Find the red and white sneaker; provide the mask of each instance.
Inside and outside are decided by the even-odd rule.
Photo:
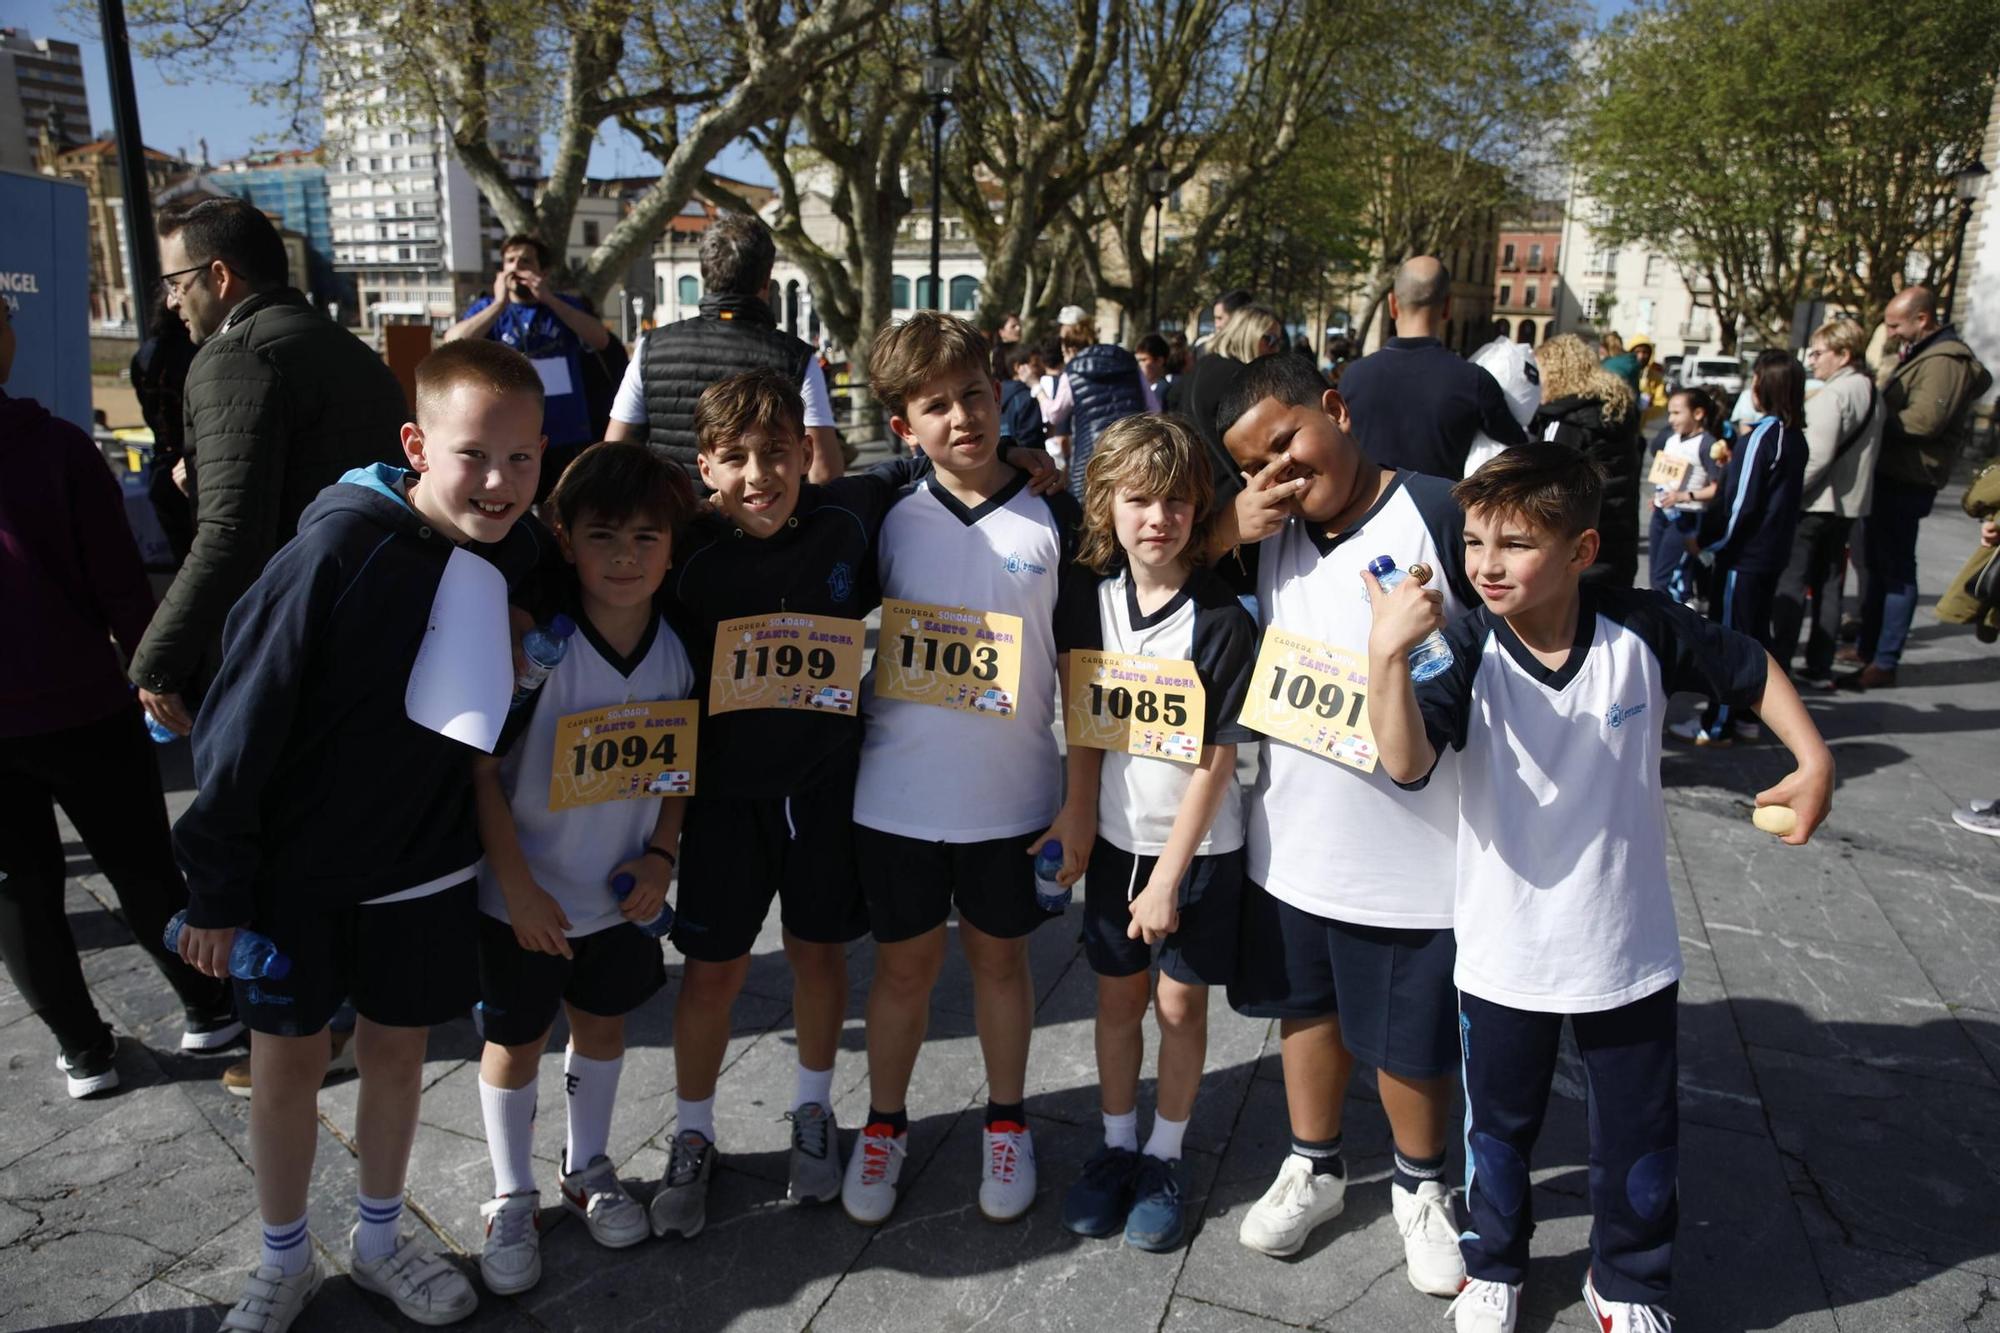
[[[856,1222],[870,1226],[880,1225],[893,1212],[897,1199],[897,1185],[907,1149],[907,1132],[897,1133],[889,1125],[877,1122],[864,1126],[848,1161],[841,1191],[843,1209]]]
[[[1591,1274],[1587,1270],[1583,1293],[1587,1309],[1603,1333],[1673,1333],[1673,1319],[1662,1306],[1620,1302],[1606,1299],[1595,1291]]]
[[[1468,1277],[1458,1295],[1446,1312],[1446,1317],[1452,1320],[1455,1333],[1515,1333],[1522,1286]]]
[[[1032,1206],[1037,1190],[1037,1171],[1031,1131],[1019,1123],[1002,1120],[987,1126],[984,1135],[984,1158],[978,1200],[983,1215],[994,1222],[1008,1222],[1019,1218]]]

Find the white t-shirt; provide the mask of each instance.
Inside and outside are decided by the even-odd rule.
[[[1696,690],[1735,706],[1754,706],[1765,684],[1766,656],[1760,645],[1648,590],[1585,587],[1574,646],[1562,668],[1552,671],[1538,661],[1500,617],[1481,607],[1452,623],[1445,635],[1456,656],[1452,669],[1415,687],[1427,734],[1440,755],[1458,752],[1456,841],[1457,987],[1485,1000],[1523,1010],[1552,1013],[1598,1012],[1630,1004],[1679,979],[1682,963],[1666,864],[1664,804],[1660,781],[1661,733],[1668,698],[1677,691]]]
[[[645,425],[648,419],[641,372],[646,335],[641,335],[634,347],[614,398],[610,418],[629,425]],[[804,426],[809,427],[835,427],[836,422],[823,369],[816,355],[809,358],[801,392],[804,405]]]
[[[1252,743],[1260,737],[1237,722],[1258,649],[1256,625],[1233,593],[1210,571],[1196,568],[1178,594],[1150,616],[1141,614],[1130,578],[1124,572],[1101,581],[1096,592],[1103,650],[1111,653],[1191,661],[1205,693],[1203,746]],[[1115,847],[1142,856],[1157,856],[1165,850],[1195,767],[1165,758],[1106,751],[1101,766],[1097,832]],[[1228,791],[1196,854],[1205,856],[1238,850],[1244,842],[1243,794],[1232,766]]]
[[[1028,492],[1026,474],[1018,474],[976,510],[967,508],[932,480],[918,481],[883,520],[877,548],[882,597],[1011,614],[1023,619],[1019,686],[1012,715],[999,717],[874,696],[874,672],[863,681],[862,708],[866,721],[854,806],[854,822],[880,831],[932,841],[970,843],[1045,830],[1061,805],[1062,775],[1054,732],[1058,653],[1098,646],[1094,573],[1072,562],[1082,515],[1066,492],[1040,497]],[[879,651],[892,652],[896,631],[885,613]]]
[[[1698,431],[1692,436],[1670,435],[1661,446],[1660,452],[1671,457],[1689,460],[1691,464],[1685,480],[1677,489],[1684,492],[1691,492],[1706,486],[1708,479],[1709,450],[1715,437],[1705,431]],[[1674,513],[1699,513],[1707,507],[1705,501],[1692,500],[1675,507]],[[1666,488],[1655,485],[1655,506],[1658,507],[1658,499],[1666,493]]]
[[[627,702],[687,699],[693,694],[694,678],[683,644],[658,616],[630,658],[620,659],[578,611],[576,631],[563,658],[529,702],[511,716],[502,737],[501,783],[508,797],[519,840],[536,883],[559,903],[571,924],[565,935],[573,938],[600,931],[623,920],[608,881],[614,867],[641,854],[659,817],[658,798],[608,801],[556,812],[548,808],[557,723],[567,715]],[[479,878],[480,909],[503,922],[509,919],[498,878],[488,863],[482,863]]]
[[[1442,764],[1435,788],[1412,794],[1400,791],[1380,767],[1371,774],[1267,737],[1263,768],[1248,805],[1248,877],[1275,897],[1318,917],[1371,926],[1433,930],[1452,926],[1452,871],[1457,805],[1454,767]],[[1463,574],[1462,516],[1449,494],[1451,481],[1401,470],[1376,505],[1346,531],[1329,538],[1321,527],[1293,517],[1280,532],[1255,548],[1260,628],[1277,626],[1367,658],[1372,612],[1361,574],[1375,557],[1387,554],[1401,570],[1421,560],[1440,573],[1431,585],[1443,591],[1448,616],[1476,600]]]

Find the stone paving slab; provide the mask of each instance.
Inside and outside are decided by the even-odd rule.
[[[1952,805],[2000,791],[1992,741],[2000,720],[2000,655],[1923,613],[1897,690],[1808,702],[1841,766],[1833,819],[1809,849],[1782,849],[1749,825],[1750,798],[1788,767],[1772,746],[1667,753],[1670,874],[1687,966],[1680,1013],[1683,1143],[1676,1305],[1682,1330],[1971,1330],[2000,1319],[2000,844],[1951,825]],[[1059,1226],[1061,1193],[1098,1136],[1092,1025],[1096,985],[1076,946],[1074,915],[1031,941],[1039,1020],[1028,1077],[1043,1189],[1030,1215],[1010,1227],[985,1223],[974,1208],[984,1084],[963,957],[951,947],[911,1091],[912,1135],[903,1206],[883,1229],[857,1227],[836,1208],[785,1204],[787,1109],[796,1059],[787,970],[775,921],[759,936],[716,1104],[724,1152],[700,1238],[604,1252],[557,1206],[543,1208],[545,1281],[520,1299],[486,1297],[467,1329],[904,1330],[995,1328],[1211,1333],[1305,1328],[1368,1333],[1440,1329],[1445,1304],[1408,1287],[1388,1206],[1389,1134],[1367,1070],[1350,1084],[1345,1134],[1352,1181],[1346,1209],[1289,1261],[1247,1252],[1234,1238],[1244,1212],[1268,1184],[1288,1145],[1275,1024],[1245,1020],[1211,998],[1209,1070],[1186,1142],[1196,1225],[1181,1251],[1159,1256],[1071,1236]],[[64,1097],[46,1032],[0,981],[0,1329],[211,1330],[235,1295],[258,1236],[245,1150],[249,1104],[222,1092],[214,1076],[234,1056],[180,1056],[176,1005],[116,914],[116,899],[72,841],[71,921],[97,1001],[122,1033],[119,1094],[80,1104]],[[463,1020],[433,1034],[409,1215],[470,1270],[489,1167],[478,1118],[476,1036]],[[1588,1152],[1581,1075],[1567,1050],[1532,1169],[1536,1231],[1523,1333],[1588,1328],[1578,1296],[1588,1248]],[[389,1329],[394,1315],[343,1275],[355,1179],[352,1078],[325,1090],[311,1208],[326,1282],[299,1331]],[[678,966],[666,994],[634,1018],[611,1151],[633,1192],[645,1198],[662,1172],[673,1110],[672,1017]],[[867,1105],[862,1015],[874,954],[865,941],[849,951],[849,1000],[834,1091],[846,1147]],[[563,1133],[560,1027],[542,1066],[535,1152],[546,1204],[552,1202]],[[1923,535],[1925,589],[1959,566],[1971,531],[1947,497]],[[189,796],[185,745],[160,752],[176,811]],[[1140,1107],[1150,1117],[1152,1038]]]

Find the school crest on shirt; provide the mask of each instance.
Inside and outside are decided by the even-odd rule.
[[[1620,729],[1625,722],[1646,712],[1648,706],[1643,702],[1633,705],[1622,705],[1614,703],[1607,711],[1605,721],[1608,729]]]
[[[1025,574],[1042,575],[1048,572],[1046,566],[1028,560],[1015,553],[1011,552],[1002,558],[1003,569],[1010,574]]]
[[[854,589],[853,570],[848,562],[842,561],[834,563],[828,574],[827,585],[830,596],[835,603],[845,603],[852,597]]]

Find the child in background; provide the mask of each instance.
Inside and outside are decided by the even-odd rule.
[[[480,1100],[495,1178],[494,1197],[480,1208],[486,1224],[480,1269],[489,1290],[510,1295],[532,1288],[540,1278],[539,1194],[531,1161],[540,1061],[558,1010],[567,1011],[570,1033],[564,1068],[568,1127],[561,1182],[563,1206],[583,1220],[592,1238],[609,1249],[635,1245],[650,1236],[646,1210],[626,1193],[607,1151],[625,1044],[624,1017],[660,991],[666,980],[659,941],[638,928],[658,915],[669,887],[687,801],[640,795],[556,808],[551,779],[569,766],[563,719],[616,705],[686,699],[695,681],[683,645],[653,607],[672,559],[674,534],[694,508],[685,473],[638,443],[606,443],[587,448],[565,472],[550,497],[562,553],[573,571],[561,601],[578,628],[565,655],[531,699],[510,716],[495,756],[476,759],[473,772],[485,862],[480,871],[479,949],[485,1044],[480,1071]],[[620,786],[676,765],[652,760],[655,740],[645,735],[645,766],[619,768]],[[621,903],[612,883],[622,875],[634,881]]]
[[[1686,548],[1686,539],[1696,534],[1705,503],[1716,495],[1717,481],[1709,475],[1709,462],[1718,410],[1712,398],[1700,387],[1675,390],[1668,403],[1668,422],[1671,433],[1661,444],[1659,455],[1685,465],[1685,473],[1673,485],[1655,484],[1649,542],[1652,588],[1683,604],[1693,603],[1698,563]]]
[[[1089,862],[1082,936],[1086,957],[1098,975],[1096,1037],[1105,1139],[1065,1198],[1064,1225],[1082,1235],[1107,1236],[1123,1226],[1128,1245],[1155,1252],[1177,1248],[1185,1235],[1181,1147],[1205,1063],[1209,987],[1228,984],[1234,972],[1244,855],[1243,797],[1235,772],[1236,745],[1256,738],[1237,721],[1255,659],[1256,625],[1216,574],[1195,565],[1216,524],[1204,445],[1177,417],[1128,417],[1105,430],[1087,467],[1081,563],[1109,576],[1098,585],[1097,607],[1104,652],[1189,662],[1205,693],[1201,748],[1196,766],[1109,748],[1102,757],[1096,843]],[[1155,1120],[1142,1154],[1138,1148],[1136,1103],[1155,944],[1159,945],[1156,1013],[1161,1039]]]
[[[1438,594],[1409,579],[1389,593],[1367,578],[1372,608],[1368,711],[1384,770],[1405,790],[1422,789],[1444,753],[1456,750],[1456,980],[1467,1114],[1467,1223],[1460,1242],[1468,1279],[1451,1312],[1458,1333],[1514,1333],[1534,1226],[1531,1171],[1567,1016],[1585,1067],[1590,1135],[1591,1261],[1582,1292],[1595,1326],[1612,1333],[1664,1333],[1677,1217],[1677,989],[1683,966],[1667,870],[1659,721],[1673,692],[1693,689],[1758,711],[1797,758],[1798,768],[1755,801],[1791,807],[1797,823],[1784,842],[1802,846],[1829,810],[1833,761],[1786,676],[1755,641],[1650,592],[1579,583],[1595,559],[1603,475],[1590,460],[1561,445],[1533,443],[1507,451],[1452,491],[1465,510],[1465,566],[1483,604],[1447,624]],[[1408,653],[1440,627],[1454,656],[1451,668],[1413,688]]]

